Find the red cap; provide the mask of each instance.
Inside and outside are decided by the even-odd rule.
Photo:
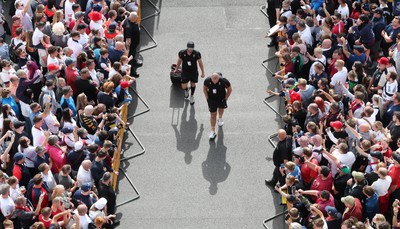
[[[95,12],[88,13],[90,14],[88,15],[90,19],[94,21],[98,21],[102,19],[102,14],[98,12],[95,11]]]
[[[389,63],[389,62],[388,58],[384,57],[381,57],[378,61],[378,63],[384,65],[388,65]]]
[[[122,89],[125,89],[129,87],[130,85],[130,83],[126,81],[122,81],[121,83],[120,81],[120,85]]]
[[[59,70],[59,66],[54,64],[49,64],[47,67],[49,71],[52,71]]]
[[[343,125],[340,121],[333,121],[335,122],[330,122],[330,126],[333,128],[340,129],[344,126]]]

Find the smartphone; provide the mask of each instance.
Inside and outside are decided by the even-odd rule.
[[[296,192],[296,186],[292,186],[291,188],[292,190],[292,194],[295,194]]]

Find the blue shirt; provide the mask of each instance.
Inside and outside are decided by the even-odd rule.
[[[296,165],[295,168],[296,169],[292,172],[290,172],[286,175],[290,175],[295,177],[295,179],[298,179],[301,183],[302,181],[301,175],[301,171],[299,167],[299,166]]]
[[[394,43],[396,40],[397,35],[400,33],[400,28],[394,29],[392,25],[390,24],[386,26],[385,31],[389,37],[390,37],[392,41],[391,43]],[[384,39],[383,40],[384,42]]]
[[[360,61],[363,65],[366,61],[366,57],[365,53],[360,53],[362,54],[358,56],[354,54],[350,54],[346,62],[346,67],[347,69],[351,69],[355,61]]]
[[[19,108],[15,100],[11,95],[9,98],[2,98],[2,103],[3,105],[6,104],[10,105],[13,111],[15,112],[17,118],[18,116],[19,118],[20,112]]]
[[[4,43],[1,47],[0,45],[0,57],[1,59],[5,59],[10,60],[9,51],[9,49],[8,44]]]
[[[363,208],[364,212],[364,217],[366,217],[371,221],[374,216],[378,213],[379,213],[379,206],[378,201],[379,199],[376,193],[374,193],[374,195],[370,197],[365,199],[365,207]]]
[[[60,106],[62,106],[64,102],[65,101],[68,105],[68,106],[71,110],[73,113],[73,115],[71,116],[76,117],[77,113],[76,107],[74,101],[72,97],[70,97],[67,99],[63,98],[65,97],[63,95],[60,102]]]
[[[109,55],[108,57],[112,64],[113,63],[119,61],[120,61],[120,59],[124,53],[124,51],[122,50],[115,50],[115,47],[113,46],[109,46],[108,51],[109,51]]]

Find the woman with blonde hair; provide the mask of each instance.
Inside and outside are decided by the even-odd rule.
[[[64,24],[61,22],[54,23],[54,21],[52,25],[52,30],[53,34],[51,35],[51,39],[54,43],[55,46],[59,46],[62,48],[63,48],[67,47],[67,43],[69,36],[64,34],[66,30]]]
[[[89,105],[87,98],[87,96],[83,93],[82,93],[77,96],[76,108],[79,115],[80,114],[82,113],[84,108],[88,105]]]

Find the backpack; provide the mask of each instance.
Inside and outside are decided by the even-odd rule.
[[[43,92],[43,90],[39,96],[39,103],[41,107],[44,107],[43,99],[45,95],[47,95],[51,97],[51,94],[48,92]],[[51,99],[50,102],[53,102],[51,100],[53,99]]]
[[[17,44],[19,45],[15,45],[14,40],[14,38],[12,38],[10,44],[9,49],[9,53],[10,59],[13,63],[17,63],[18,61],[18,57],[16,55],[16,50],[19,48],[24,44],[22,43]]]

